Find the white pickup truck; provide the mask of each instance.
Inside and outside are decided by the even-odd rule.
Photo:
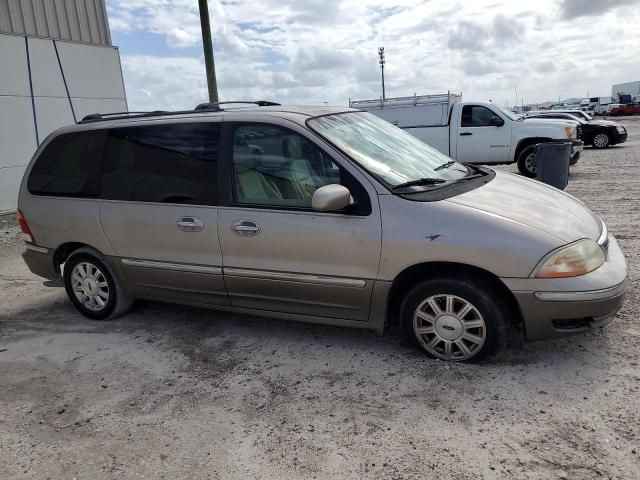
[[[535,177],[536,173],[535,144],[566,139],[572,141],[571,164],[576,163],[583,148],[583,143],[579,137],[579,129],[576,123],[569,121],[561,122],[542,119],[522,121],[521,117],[510,112],[490,102],[461,102],[461,95],[447,93],[442,95],[434,95],[353,101],[349,101],[350,107],[367,111],[400,127],[441,152],[458,161],[479,164],[501,164],[517,162],[520,172],[529,177]]]

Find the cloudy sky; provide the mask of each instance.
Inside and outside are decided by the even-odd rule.
[[[387,59],[385,76],[388,97],[461,91],[465,100],[487,100],[512,105],[518,92],[518,101],[537,102],[559,98],[611,95],[611,84],[639,80],[640,0],[475,0],[471,1],[423,0],[209,0],[220,100],[267,99],[283,103],[347,105],[349,99],[378,98],[381,94],[377,47],[384,45]],[[197,0],[106,0],[114,45],[119,45],[130,110],[191,108],[207,98]]]

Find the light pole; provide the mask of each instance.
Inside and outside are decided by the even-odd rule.
[[[211,33],[207,0],[199,0],[199,9],[201,24],[204,54],[209,100],[212,103],[218,103],[218,98],[217,83],[216,78]]]
[[[385,92],[384,74],[385,56],[384,51],[384,47],[380,47],[378,48],[379,60],[379,64],[381,69],[382,87],[382,98],[384,101],[386,97]]]

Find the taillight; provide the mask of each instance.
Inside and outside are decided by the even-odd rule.
[[[23,239],[25,242],[36,245],[35,239],[25,218],[22,212],[19,209],[17,212],[17,220],[19,224],[22,233]]]

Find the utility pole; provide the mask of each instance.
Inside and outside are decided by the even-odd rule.
[[[213,53],[213,49],[207,0],[199,0],[199,9],[201,25],[203,45],[206,70],[207,83],[209,96],[209,101],[212,103],[218,103],[218,95],[216,77]]]
[[[384,47],[380,47],[378,48],[379,60],[379,64],[381,69],[382,79],[382,98],[384,101],[386,97],[385,92],[384,74],[385,56],[384,51]]]

